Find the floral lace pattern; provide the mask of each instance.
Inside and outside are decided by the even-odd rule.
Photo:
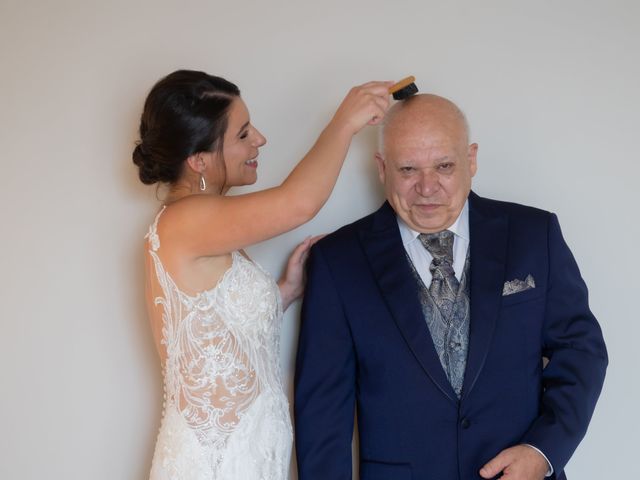
[[[279,340],[282,312],[278,287],[268,273],[238,252],[232,252],[232,264],[215,287],[192,296],[181,291],[165,269],[158,255],[160,247],[157,224],[161,211],[147,234],[150,254],[163,295],[154,299],[155,304],[162,308],[162,345],[167,349],[164,370],[165,405],[151,470],[151,480],[229,480],[233,479],[260,480],[284,480],[288,473],[292,436],[288,402],[281,385],[279,363]]]

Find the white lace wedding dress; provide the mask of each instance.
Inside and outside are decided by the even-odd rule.
[[[158,254],[161,243],[156,230],[161,211],[147,234],[151,264],[155,267],[156,288],[161,294],[152,298],[156,307],[161,309],[162,329],[159,339],[164,356],[164,377],[165,399],[163,417],[155,449],[149,480],[286,480],[288,473],[292,440],[292,432],[287,399],[281,383],[279,363],[279,338],[282,314],[278,287],[269,274],[238,252],[232,252],[232,264],[215,287],[193,296],[187,295],[178,288],[165,269]]]

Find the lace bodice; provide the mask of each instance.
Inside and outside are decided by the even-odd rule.
[[[239,478],[284,480],[288,468],[291,431],[287,401],[282,390],[279,365],[279,337],[282,312],[278,287],[268,273],[238,252],[232,252],[232,264],[215,286],[192,296],[182,292],[165,269],[159,255],[160,242],[156,226],[162,210],[148,232],[149,252],[162,294],[154,298],[154,304],[162,309],[161,343],[167,353],[164,367],[165,407],[152,470],[152,478],[193,480]],[[159,471],[161,462],[163,474],[154,476],[154,470]],[[247,470],[246,464],[257,466],[255,470]]]

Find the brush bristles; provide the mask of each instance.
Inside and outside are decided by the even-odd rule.
[[[392,94],[394,99],[398,101],[400,100],[404,100],[417,93],[418,89],[414,82],[400,89]]]

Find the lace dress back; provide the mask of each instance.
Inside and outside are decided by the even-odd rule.
[[[160,239],[156,230],[162,209],[147,233],[150,271],[147,292],[156,338],[163,363],[165,397],[162,420],[151,468],[150,480],[285,480],[288,472],[292,439],[292,432],[287,399],[282,388],[279,365],[279,338],[282,314],[278,287],[268,273],[238,252],[232,252],[232,264],[214,287],[194,295],[188,295],[179,288],[165,269],[159,255]]]

